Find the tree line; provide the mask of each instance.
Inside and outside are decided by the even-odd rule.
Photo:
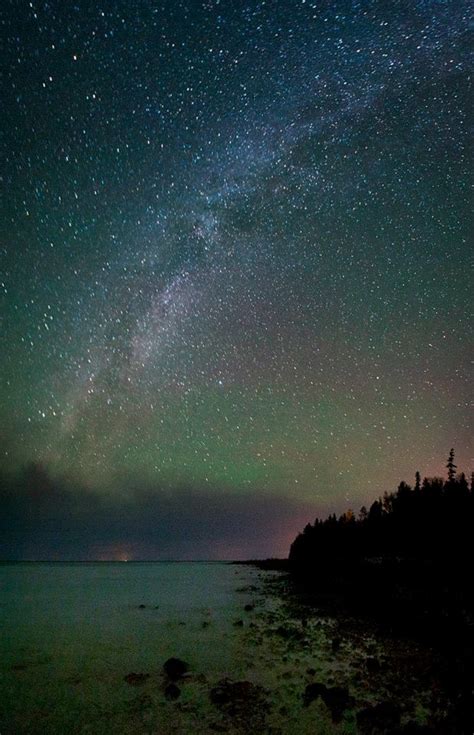
[[[324,520],[318,519],[312,524],[308,524],[291,545],[289,561],[296,566],[342,561],[349,562],[366,558],[438,559],[455,559],[462,565],[472,558],[472,541],[474,529],[474,472],[469,485],[464,473],[457,474],[453,449],[451,449],[446,465],[447,479],[437,477],[421,479],[420,473],[416,472],[414,486],[401,482],[396,492],[386,493],[372,504],[369,509],[362,507],[357,517],[351,510],[337,517],[334,513]]]

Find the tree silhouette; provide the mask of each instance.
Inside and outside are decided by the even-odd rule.
[[[414,488],[402,481],[395,493],[386,493],[373,502],[368,512],[363,506],[357,518],[351,511],[337,517],[333,514],[325,520],[318,519],[295,538],[290,550],[288,567],[294,587],[322,606],[327,605],[334,614],[342,607],[355,612],[358,618],[368,617],[392,632],[413,635],[440,648],[443,665],[450,656],[449,680],[459,717],[472,716],[474,641],[473,629],[474,611],[472,534],[474,526],[474,477],[470,487],[463,472],[457,475],[452,448],[447,463],[448,475],[447,480],[438,477],[421,479],[420,473],[416,472]],[[439,732],[473,733],[472,727],[459,727],[458,719],[453,718]]]
[[[418,471],[416,471],[415,478],[415,491],[418,492],[420,491],[421,483],[421,479],[420,472]]]
[[[316,519],[313,525],[309,524],[293,543],[290,550],[290,562],[309,566],[330,560],[345,560],[349,563],[353,560],[371,557],[406,557],[424,559],[456,559],[457,564],[470,554],[470,540],[474,523],[474,490],[470,488],[463,472],[457,477],[452,448],[447,462],[448,476],[447,482],[438,477],[421,479],[420,473],[416,472],[414,488],[404,482],[400,483],[395,493],[386,492],[367,509],[362,507],[357,517],[351,510],[337,517],[334,513],[325,520]]]
[[[451,448],[448,458],[447,462],[446,467],[448,471],[448,480],[450,483],[454,481],[456,475],[456,471],[457,467],[454,462],[454,450],[455,449]]]

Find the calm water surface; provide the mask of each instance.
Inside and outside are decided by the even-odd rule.
[[[163,663],[170,656],[184,657],[194,671],[204,672],[211,679],[241,676],[249,662],[233,622],[243,615],[243,607],[256,593],[243,592],[242,587],[259,584],[260,574],[256,569],[220,563],[44,563],[28,564],[0,564],[0,733],[16,732],[112,732],[105,723],[108,717],[116,718],[115,731],[126,732],[133,729],[125,704],[130,704],[131,688],[122,679],[131,671],[159,674]]]

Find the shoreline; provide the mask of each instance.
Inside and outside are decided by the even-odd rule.
[[[73,657],[65,670],[53,650],[50,658],[21,658],[19,652],[12,661],[7,676],[19,687],[35,686],[53,711],[16,709],[15,699],[11,699],[10,721],[0,722],[2,732],[18,735],[39,735],[44,724],[53,735],[66,731],[83,732],[65,727],[70,714],[60,712],[61,702],[72,704],[90,735],[103,734],[104,716],[118,735],[147,735],[157,731],[167,735],[227,733],[234,735],[374,735],[451,735],[464,732],[459,712],[454,708],[453,669],[444,665],[436,651],[422,642],[387,631],[365,618],[355,616],[335,600],[311,594],[296,585],[285,564],[268,570],[275,560],[226,564],[225,583],[234,600],[229,614],[219,614],[219,609],[186,607],[168,616],[162,612],[164,600],[138,599],[123,612],[127,621],[124,631],[142,628],[148,651],[134,645],[111,666],[104,666],[104,651],[92,662]],[[213,657],[217,645],[227,646],[228,656],[220,661]],[[186,667],[174,663],[170,669],[169,656],[184,660]],[[109,644],[118,647],[117,631],[113,629]],[[82,577],[86,582],[90,575],[85,571]],[[160,645],[166,635],[167,647]]]
[[[345,635],[358,637],[361,631],[370,630],[384,645],[417,648],[420,656],[428,659],[435,679],[438,696],[445,699],[443,712],[435,702],[431,708],[431,727],[426,732],[471,734],[474,730],[474,622],[469,610],[470,595],[468,577],[452,575],[444,590],[437,575],[448,577],[449,563],[433,559],[418,560],[395,558],[364,560],[349,565],[336,562],[316,574],[312,568],[298,566],[287,560],[273,560],[255,561],[256,568],[285,572],[282,593],[300,615],[315,618],[321,615],[333,618],[346,631]],[[422,671],[411,671],[412,685],[416,686],[423,681]],[[397,668],[397,654],[392,651],[392,662]],[[376,671],[382,670],[378,662],[373,662]],[[400,681],[404,675],[400,669]]]

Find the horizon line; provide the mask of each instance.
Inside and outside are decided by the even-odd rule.
[[[61,560],[55,559],[0,559],[0,564],[28,563],[33,564],[50,563],[65,564],[72,563],[76,564],[107,563],[125,564],[144,563],[221,563],[233,564],[274,560],[282,561],[286,558],[278,557],[268,557],[260,559],[255,558],[239,559],[132,559],[128,560],[106,559],[65,559]]]

